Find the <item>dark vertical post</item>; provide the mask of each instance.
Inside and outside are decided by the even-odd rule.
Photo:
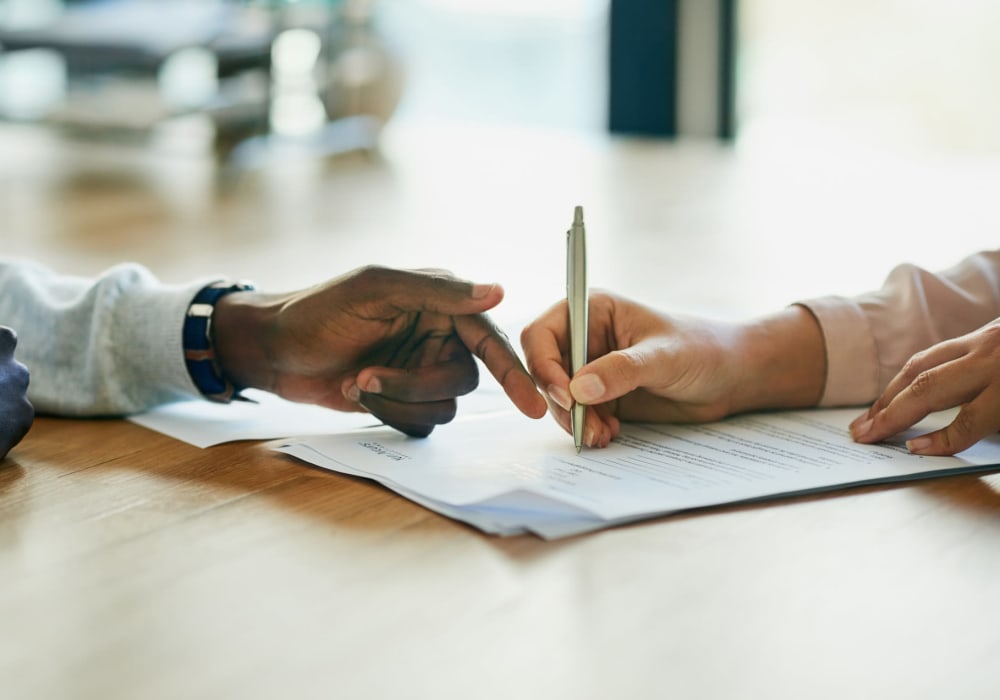
[[[735,137],[736,127],[736,59],[738,35],[738,0],[720,0],[719,53],[719,102],[718,133],[719,139],[730,140]]]
[[[675,137],[677,129],[678,0],[611,0],[609,18],[609,129],[613,132]]]

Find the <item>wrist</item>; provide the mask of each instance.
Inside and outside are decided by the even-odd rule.
[[[215,312],[214,337],[217,361],[221,372],[235,384],[247,388],[257,388],[270,391],[274,389],[274,355],[269,341],[273,334],[269,332],[276,314],[272,297],[253,291],[243,291],[227,295],[218,301]]]
[[[826,353],[822,331],[815,317],[804,307],[795,305],[747,324],[743,330],[739,355],[745,362],[742,374],[744,378],[734,396],[734,406],[737,411],[815,407],[819,402],[825,385],[826,373]]]
[[[182,344],[185,363],[191,379],[201,394],[212,401],[227,402],[239,397],[239,393],[245,386],[235,382],[221,370],[217,355],[215,341],[215,313],[219,302],[228,295],[253,288],[251,284],[243,282],[237,283],[218,282],[200,289],[188,306],[182,329]]]

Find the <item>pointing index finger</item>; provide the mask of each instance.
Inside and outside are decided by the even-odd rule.
[[[547,408],[546,402],[540,394],[505,333],[495,325],[489,317],[483,314],[458,316],[454,319],[456,331],[466,347],[482,361],[500,384],[507,395],[522,413],[533,418],[540,418],[545,415]]]

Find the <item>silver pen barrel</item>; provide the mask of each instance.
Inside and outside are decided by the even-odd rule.
[[[575,206],[573,222],[567,234],[567,293],[569,312],[570,350],[570,361],[571,377],[575,375],[587,362],[588,312],[588,295],[586,265],[586,237],[582,206]],[[576,403],[571,412],[574,443],[578,451],[582,448],[585,417],[585,407]]]

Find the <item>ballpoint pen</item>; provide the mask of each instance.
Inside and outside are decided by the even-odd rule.
[[[586,271],[586,241],[582,206],[576,206],[572,225],[567,233],[567,298],[569,310],[570,359],[571,378],[587,363],[588,318],[588,295]],[[576,451],[580,452],[583,445],[586,406],[576,402],[571,409],[572,432]]]

